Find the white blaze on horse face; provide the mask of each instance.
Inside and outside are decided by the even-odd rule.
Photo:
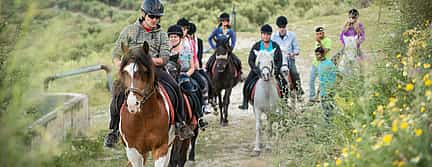
[[[128,111],[131,112],[138,112],[140,107],[140,105],[136,96],[134,93],[130,92],[128,95],[127,99],[127,103]],[[124,67],[123,70],[124,71],[126,71],[129,75],[131,79],[130,88],[134,88],[133,82],[134,80],[134,76],[133,74],[138,71],[138,66],[134,63],[130,63],[130,64]]]
[[[225,55],[216,55],[216,59],[228,59],[228,54],[223,54]]]

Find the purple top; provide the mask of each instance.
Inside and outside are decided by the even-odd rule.
[[[344,38],[344,36],[353,36],[357,35],[357,33],[354,28],[354,27],[350,26],[352,27],[349,27],[347,31],[345,31],[343,30],[340,35],[340,39],[341,43],[345,45]],[[364,27],[362,23],[359,23],[360,34],[359,35],[359,43],[357,45],[358,48],[360,48],[360,44],[365,40],[365,34]]]

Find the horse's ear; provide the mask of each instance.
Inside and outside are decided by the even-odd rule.
[[[122,42],[121,44],[121,48],[124,54],[127,54],[129,52],[129,48],[127,44]]]
[[[255,50],[253,50],[256,56],[258,56],[260,52],[261,51]]]
[[[272,56],[274,54],[276,49],[274,48],[270,53]]]
[[[149,43],[148,45],[147,41],[144,41],[143,45],[142,46],[143,49],[145,53],[149,53]]]

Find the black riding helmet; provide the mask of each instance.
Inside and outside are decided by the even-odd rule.
[[[286,26],[288,23],[287,18],[284,16],[279,16],[276,20],[276,24],[279,28],[286,27]]]
[[[261,33],[265,33],[270,34],[272,33],[272,27],[268,24],[266,24],[262,26],[261,29]]]
[[[228,13],[225,12],[223,13],[219,16],[219,21],[226,20],[228,20],[229,22],[230,18],[230,17]]]
[[[354,17],[358,17],[359,15],[359,14],[358,10],[354,9],[352,9],[348,12],[350,16]]]
[[[145,13],[149,15],[163,16],[164,14],[164,7],[160,0],[143,0],[143,2],[141,6],[141,10]]]
[[[176,24],[182,27],[185,27],[189,28],[189,22],[186,18],[182,18],[178,20]]]
[[[190,22],[189,25],[189,29],[187,33],[189,35],[195,34],[196,30],[196,25],[195,24]]]
[[[168,36],[172,34],[178,35],[179,37],[183,37],[183,33],[182,28],[178,25],[173,25],[169,27],[167,31]]]

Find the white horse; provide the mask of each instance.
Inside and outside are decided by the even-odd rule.
[[[349,36],[344,36],[344,41],[345,45],[343,51],[343,55],[342,53],[338,67],[338,68],[341,73],[345,75],[349,75],[357,68],[357,63],[356,59],[359,55],[359,50],[357,47],[357,39],[360,38],[356,35],[357,36],[347,37]]]
[[[260,73],[259,80],[257,81],[255,91],[253,103],[253,110],[255,114],[256,124],[256,139],[254,151],[252,156],[259,156],[261,151],[260,147],[261,139],[260,141],[261,133],[261,114],[265,113],[267,117],[267,124],[268,122],[267,131],[267,136],[270,140],[271,128],[272,122],[269,121],[269,113],[272,112],[277,111],[278,107],[277,107],[279,99],[278,91],[276,87],[277,83],[273,75],[274,66],[273,55],[275,50],[274,48],[271,52],[267,51],[258,51],[254,50],[255,54],[257,55],[256,62],[258,69],[259,67]],[[270,141],[269,139],[266,145],[266,149],[270,149]]]

